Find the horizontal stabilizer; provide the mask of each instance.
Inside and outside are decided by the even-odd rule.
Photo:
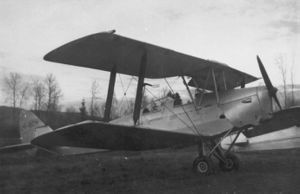
[[[0,153],[6,153],[18,151],[22,150],[31,149],[35,147],[31,144],[29,143],[25,143],[23,144],[18,144],[14,145],[6,146],[0,148]]]

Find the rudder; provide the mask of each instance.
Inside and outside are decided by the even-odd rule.
[[[33,139],[36,137],[48,132],[50,132],[53,130],[48,126],[44,124],[33,112],[25,110],[22,110],[20,111],[19,124],[20,138],[22,143],[28,143]]]

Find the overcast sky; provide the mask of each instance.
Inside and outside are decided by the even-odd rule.
[[[43,56],[48,52],[68,42],[80,37],[99,32],[114,29],[121,35],[158,45],[201,58],[216,60],[227,64],[237,69],[259,77],[260,75],[255,56],[259,54],[275,86],[281,83],[280,76],[276,63],[276,59],[281,56],[289,67],[293,66],[296,76],[296,83],[300,83],[300,67],[299,28],[300,6],[297,0],[267,0],[263,1],[253,0],[206,0],[142,0],[64,0],[43,0],[0,0],[0,69],[2,77],[9,72],[18,72],[27,75],[31,74],[41,76],[53,73],[57,78],[64,94],[64,101],[74,101],[89,96],[90,87],[93,80],[99,80],[102,89],[101,96],[105,98],[109,74],[98,71],[57,64],[43,61]],[[121,84],[118,76],[116,88],[118,92],[118,97],[122,93]],[[124,85],[128,84],[129,79],[122,76]]]

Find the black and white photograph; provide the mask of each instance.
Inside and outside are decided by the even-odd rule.
[[[0,194],[54,194],[58,193],[87,194],[145,194],[176,193],[180,194],[207,193],[300,193],[300,60],[300,2],[295,0],[81,0],[0,0]]]

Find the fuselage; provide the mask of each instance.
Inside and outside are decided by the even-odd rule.
[[[231,129],[234,127],[238,128],[249,125],[256,126],[263,120],[270,118],[272,113],[279,111],[279,107],[270,99],[267,89],[263,86],[258,87],[235,89],[219,92],[219,98],[216,97],[215,93],[211,93],[199,94],[195,96],[195,103],[174,106],[174,100],[169,97],[157,101],[158,105],[154,104],[149,107],[149,112],[145,113],[142,113],[139,121],[139,127],[148,128],[166,131],[172,131],[187,134],[185,133],[207,136],[215,136]],[[285,109],[294,106],[300,106],[300,86],[286,86],[286,88],[280,87],[278,89],[277,95],[281,105]],[[126,125],[133,125],[132,115],[127,115],[127,116],[111,121],[111,123]]]

